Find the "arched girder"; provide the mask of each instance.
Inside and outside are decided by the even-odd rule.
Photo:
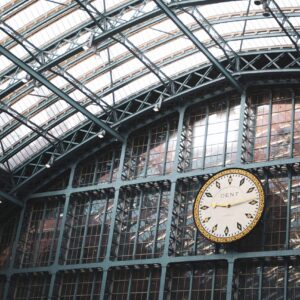
[[[95,43],[99,43],[105,41],[110,37],[136,25],[142,25],[145,21],[150,20],[151,22],[155,21],[154,18],[160,16],[161,18],[162,12],[159,10],[156,10],[148,12],[141,16],[139,15],[131,20],[124,22],[123,21],[119,23],[115,27],[104,32],[95,34],[94,41]],[[62,54],[56,55],[53,54],[50,61],[45,61],[42,67],[37,70],[41,72],[46,70],[83,51],[81,44],[77,46],[71,47],[68,51]],[[44,56],[42,52],[50,52],[59,49],[59,44],[63,43],[64,40],[67,41],[78,34],[82,30],[90,28],[94,24],[93,20],[92,22],[87,23],[65,36],[60,37],[60,39],[51,44],[46,46],[42,51],[40,55]],[[208,4],[208,2],[212,3],[225,2],[230,2],[230,0],[226,0],[206,1],[183,1],[170,4],[170,8],[175,7],[183,7],[187,6],[196,5]],[[0,97],[2,98],[21,86],[24,84],[20,81],[13,81],[11,85],[5,90],[0,93]],[[0,75],[3,77],[8,76],[9,74],[13,74],[18,70],[15,68],[10,68]],[[30,63],[31,59],[29,58],[25,60],[26,63]],[[230,22],[236,19],[232,18],[226,21]],[[139,3],[142,1],[131,1],[135,3]],[[108,13],[107,18],[109,18],[112,16]],[[221,21],[220,20],[216,20],[216,23]],[[251,18],[255,18],[255,16],[251,16]],[[215,22],[212,22],[213,25]]]
[[[50,105],[54,103],[58,99],[54,94],[48,98],[40,102],[37,106],[24,115],[29,118],[38,113],[45,108]],[[84,80],[81,85],[88,83],[88,81],[93,79],[100,75],[113,66],[117,66],[123,62],[125,62],[131,58],[130,54],[129,56],[123,57],[122,60],[114,62],[112,65],[109,65],[96,72],[92,71],[92,76],[85,76]],[[103,97],[109,93],[113,92],[115,89],[119,88],[130,82],[136,78],[145,74],[144,72],[136,75],[129,78],[129,81],[122,79],[122,84],[120,85],[116,84],[113,88],[105,90],[106,91],[95,96]],[[16,123],[12,123],[11,126],[5,128],[2,132],[2,136],[4,136],[15,129],[19,125]],[[30,87],[26,87],[24,91],[20,91],[15,97],[18,98],[20,92],[25,95],[31,91]],[[282,33],[277,33],[273,32],[272,34],[266,34],[265,37],[276,37],[282,36]],[[241,39],[237,36],[232,37],[226,41],[233,41]],[[65,90],[65,92],[70,93],[76,89],[71,87]],[[253,35],[251,36],[247,35],[247,39],[253,39],[257,38],[257,35]],[[193,51],[191,51],[185,54],[189,55],[192,53],[197,51],[196,49]],[[169,39],[172,39],[169,37],[164,40],[160,42],[163,43]],[[178,32],[178,35],[175,35],[174,38],[181,35]],[[174,61],[179,57],[174,56]],[[14,102],[14,97],[9,101]],[[57,122],[61,120],[60,118],[57,118]],[[58,123],[52,125],[53,128]],[[151,44],[148,49],[156,45],[151,46]],[[209,47],[213,45],[213,44],[206,46]],[[264,36],[262,34],[261,38]],[[184,54],[181,56],[184,57]],[[65,116],[62,117],[65,118]]]
[[[234,78],[230,72],[220,64],[217,58],[213,55],[211,53],[204,45],[189,29],[178,17],[163,1],[158,0],[154,0],[154,1],[158,6],[176,25],[191,41],[199,50],[199,51],[203,53],[214,66],[219,69],[219,70],[232,85],[242,94],[243,88],[239,82]]]
[[[280,52],[274,51],[270,52],[253,53],[242,56],[243,60],[241,71],[237,75],[241,76],[255,74],[267,74],[268,76],[285,73],[290,74],[300,73],[300,63],[294,52]],[[175,84],[175,94],[165,99],[165,103],[171,102],[177,100],[187,94],[220,82],[224,82],[224,78],[220,77],[220,73],[210,65],[207,65],[192,73],[188,73],[174,80]],[[120,113],[120,121],[115,126],[125,125],[129,121],[140,115],[152,110],[154,104],[156,100],[155,98],[160,96],[154,91],[149,90],[147,93],[142,94],[117,105],[116,108]],[[18,186],[13,190],[15,191],[20,189],[39,173],[44,171],[44,166],[38,166],[33,169],[36,171],[30,174],[30,170],[34,165],[39,163],[50,149],[52,148],[48,147],[25,163],[14,171],[14,176]],[[63,161],[63,157],[70,155],[73,151],[85,146],[85,144],[98,137],[92,134],[73,147],[71,144],[65,153],[61,153],[61,157],[56,158],[59,161]],[[87,126],[91,126],[91,124],[87,124],[69,134],[65,141],[72,140],[73,135],[75,135],[81,130],[86,130]],[[274,63],[270,64],[268,57],[273,59]],[[281,60],[279,65],[277,57],[280,57]],[[141,105],[136,109],[138,104]]]

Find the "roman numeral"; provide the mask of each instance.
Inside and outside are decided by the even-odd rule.
[[[205,210],[209,208],[208,206],[202,206],[198,209],[203,210]]]
[[[249,193],[253,191],[254,189],[254,187],[252,187],[248,189],[247,193]]]
[[[211,218],[212,217],[208,217],[204,219],[203,222],[203,223],[207,223]]]
[[[224,231],[225,235],[227,236],[229,232],[229,227],[228,229],[227,225]]]
[[[212,228],[212,233],[214,233],[217,229],[218,225],[217,224],[213,226],[215,227]]]
[[[253,219],[253,215],[249,213],[245,213],[246,217],[250,219]]]
[[[258,203],[259,202],[255,200],[251,200],[249,203],[249,204],[254,205]]]
[[[237,222],[237,228],[240,230],[242,230],[242,225],[241,224]]]

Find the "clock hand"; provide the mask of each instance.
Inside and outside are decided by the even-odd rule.
[[[227,203],[229,206],[229,207],[232,206],[247,202],[253,200],[255,200],[255,198],[250,198],[246,199],[238,200]]]
[[[230,202],[220,203],[213,203],[210,205],[214,208],[219,207],[217,206],[221,207],[225,207],[230,208],[232,206],[240,204],[246,202],[253,200],[255,200],[254,198],[250,198],[248,199],[238,200]]]

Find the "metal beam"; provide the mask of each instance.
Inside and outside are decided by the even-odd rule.
[[[111,36],[110,38],[116,42],[121,44],[133,55],[147,68],[158,78],[163,85],[167,86],[168,84],[172,84],[172,80],[154,63],[137,47],[122,33],[120,31],[115,37]],[[81,7],[87,12],[90,17],[103,33],[105,29],[97,19],[96,17],[100,16],[102,20],[106,17],[99,12],[96,8],[89,3],[86,4],[93,9],[93,12],[89,10],[82,0],[75,0],[78,4]],[[112,27],[112,22],[107,18],[107,23]],[[97,15],[95,17],[93,13]]]
[[[168,6],[163,2],[160,0],[154,0],[154,1],[161,10],[173,21],[176,25],[191,41],[208,59],[215,67],[219,69],[219,70],[232,85],[242,94],[243,90],[242,86],[240,84],[219,62],[208,50],[198,39],[187,27],[177,16],[174,12],[170,10]]]
[[[280,7],[276,2],[275,0],[269,0],[265,2],[265,6],[272,16],[291,41],[295,47],[296,50],[299,54],[299,48],[298,44],[299,42],[300,36],[299,32],[298,32],[290,21],[288,17],[284,14]]]
[[[65,93],[59,89],[54,85],[50,82],[43,76],[34,70],[2,46],[0,44],[0,53],[17,65],[30,75],[31,77],[35,79],[50,90],[55,94],[88,118],[89,119],[102,128],[107,132],[116,138],[120,141],[124,140],[122,136],[115,130],[110,127],[102,121],[100,120],[94,115],[75,101]]]
[[[6,193],[7,192],[0,191],[0,198],[1,198],[20,207],[24,207],[24,204],[20,201],[11,195]]]

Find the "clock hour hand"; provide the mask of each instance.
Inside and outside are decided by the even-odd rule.
[[[219,207],[227,207],[227,208],[231,206],[227,203],[213,203],[210,205],[214,208]]]

